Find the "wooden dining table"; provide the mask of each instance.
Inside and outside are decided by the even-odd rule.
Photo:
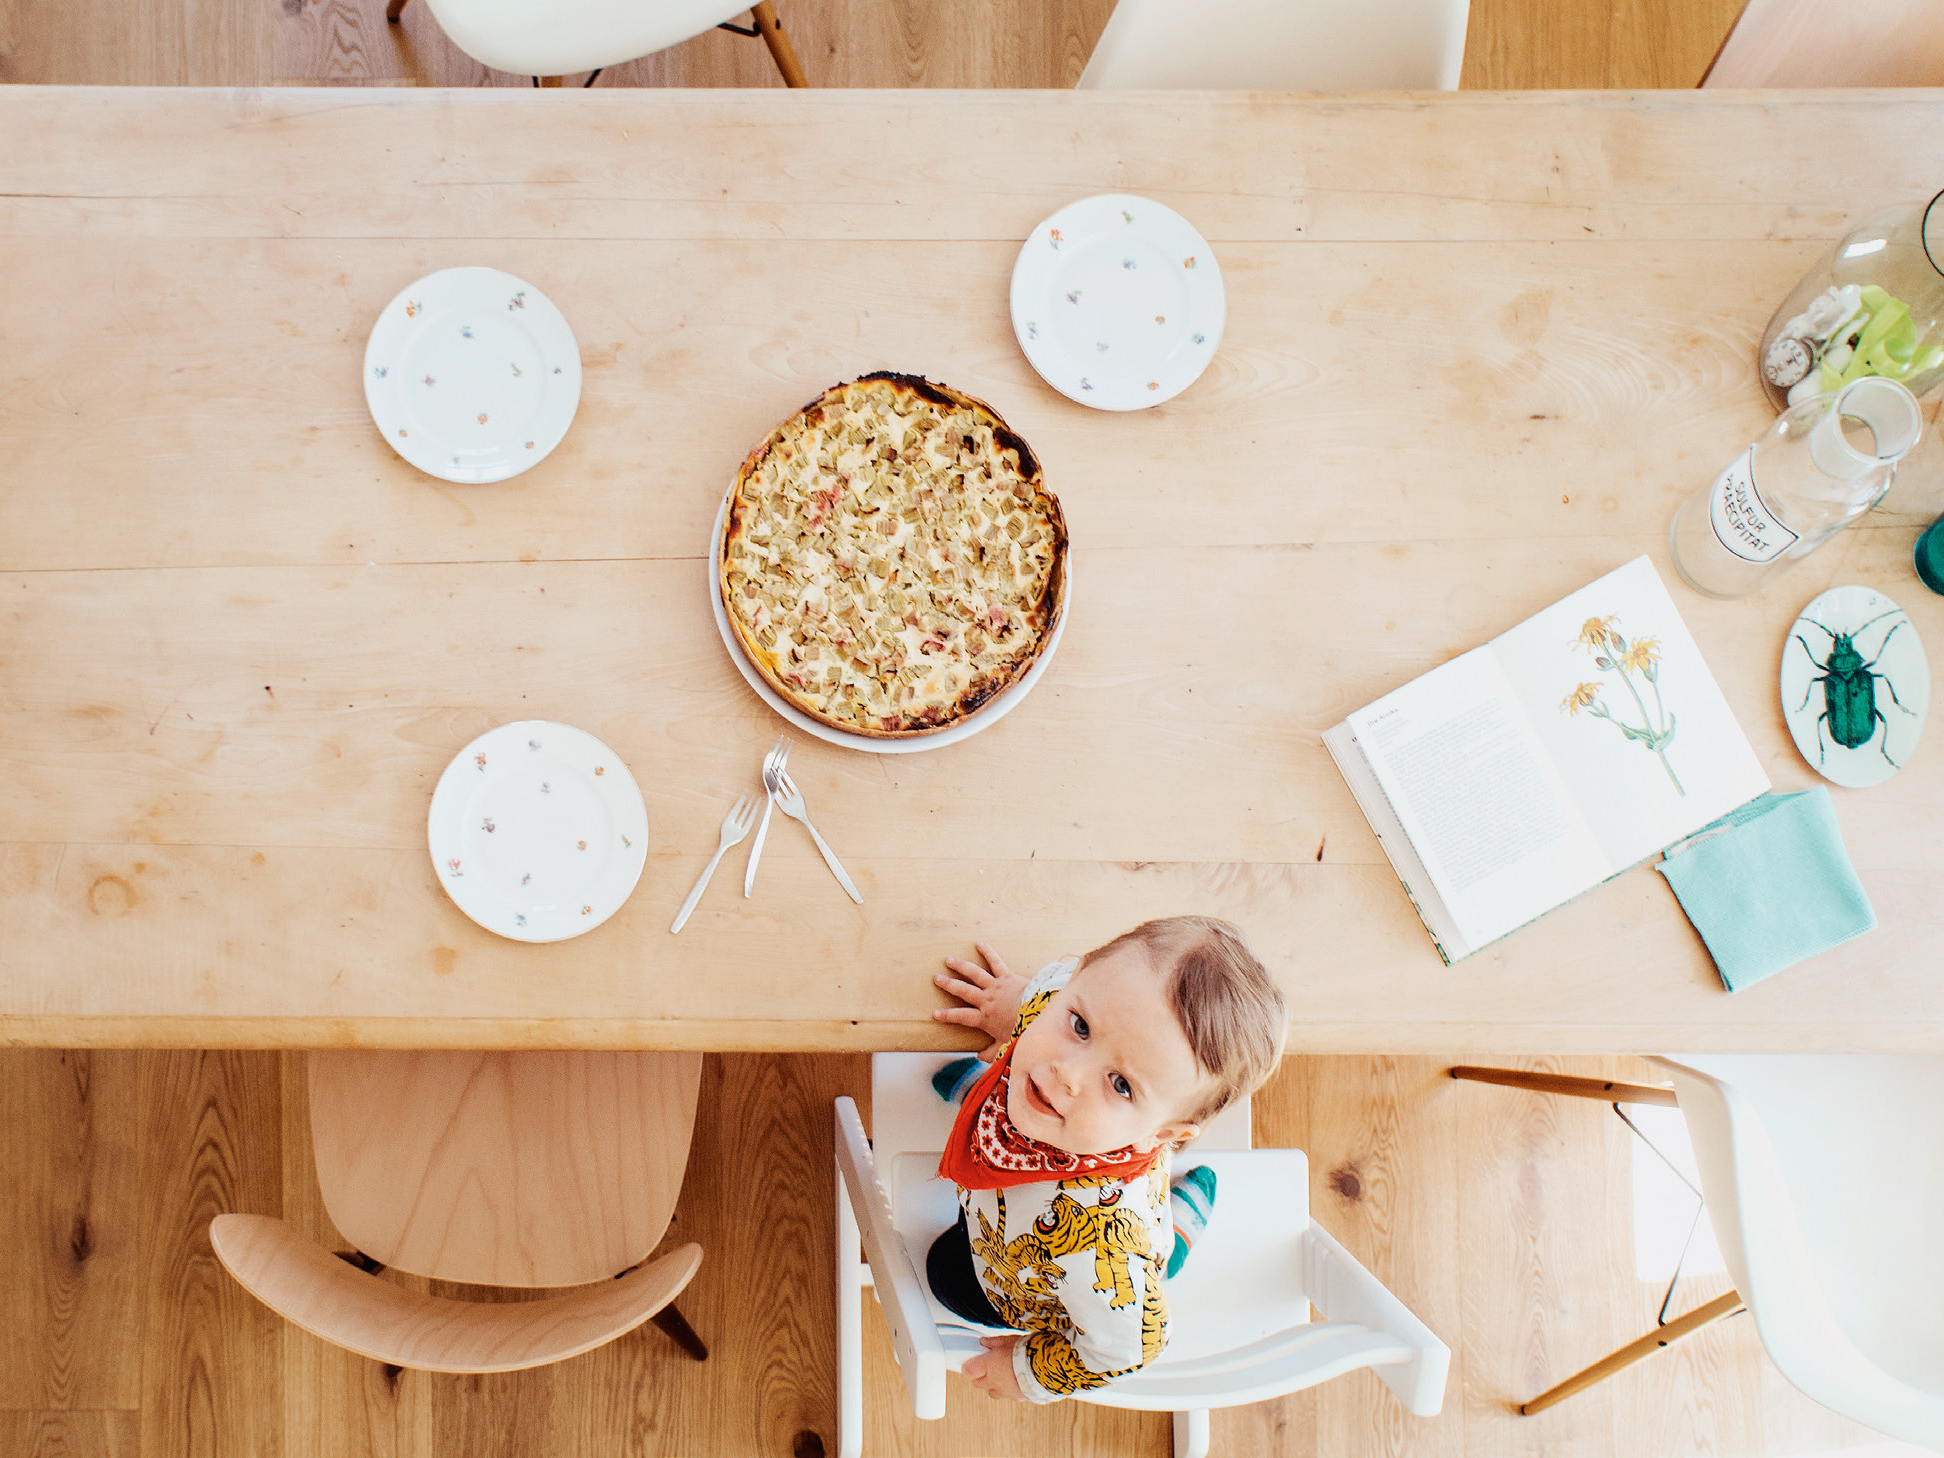
[[[1753,599],[1711,601],[1678,584],[1666,546],[1672,512],[1771,422],[1753,357],[1773,307],[1849,226],[1944,186],[1944,93],[1378,95],[97,89],[0,87],[0,1038],[34,1045],[618,1047],[821,1050],[950,1046],[931,973],[982,940],[1025,971],[1161,913],[1206,912],[1240,923],[1290,995],[1292,1051],[1944,1050],[1944,748],[1937,725],[1893,780],[1831,794],[1878,929],[1732,996],[1660,875],[1641,865],[1453,967],[1443,966],[1319,738],[1347,713],[1641,553],[1652,556],[1777,790],[1818,782],[1788,737],[1776,683],[1788,623],[1812,595],[1849,581],[1890,593],[1933,649],[1944,645],[1944,605],[1911,572],[1915,532],[1944,506],[1944,448],[1930,432],[1885,505]],[[830,384],[883,368],[924,374],[990,401],[1037,452],[1072,529],[1070,617],[1053,662],[1014,711],[967,740],[921,753],[884,756],[796,736],[790,769],[864,900],[847,899],[798,825],[776,820],[751,898],[733,851],[680,936],[668,924],[784,722],[743,682],[712,619],[711,522],[739,461],[774,425]],[[578,725],[622,756],[644,792],[651,845],[638,887],[611,920],[570,941],[527,945],[478,927],[444,893],[427,849],[428,804],[446,764],[488,728],[526,718]],[[362,388],[363,345],[382,307],[415,278],[461,264],[510,271],[554,300],[577,336],[585,388],[565,442],[533,470],[493,485],[452,485],[408,466],[373,427]],[[1050,212],[1104,191],[1152,197],[1184,215],[1211,245],[1227,292],[1226,330],[1208,371],[1174,400],[1126,415],[1083,408],[1040,380],[1014,340],[1007,285],[1022,239]]]

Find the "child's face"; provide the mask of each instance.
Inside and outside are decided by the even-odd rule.
[[[1013,1053],[1007,1097],[1008,1114],[1016,1127],[1030,1138],[1072,1153],[1101,1153],[1132,1144],[1141,1151],[1194,1136],[1200,1130],[1181,1119],[1205,1080],[1164,992],[1162,979],[1144,948],[1130,945],[1088,964],[1061,989],[1022,1034]]]

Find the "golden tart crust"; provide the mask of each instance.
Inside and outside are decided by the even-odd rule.
[[[882,372],[831,388],[777,427],[743,462],[732,490],[717,562],[719,591],[739,642],[756,670],[792,705],[831,727],[879,738],[931,734],[962,721],[1022,676],[1044,649],[1064,607],[1067,537],[1063,515],[1031,450],[989,405],[960,391],[913,376]]]

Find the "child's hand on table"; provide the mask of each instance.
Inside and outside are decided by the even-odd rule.
[[[984,1352],[967,1360],[961,1370],[974,1387],[995,1399],[1024,1400],[1012,1363],[1013,1349],[1021,1338],[1010,1336],[985,1336],[980,1339]]]
[[[981,942],[974,944],[984,965],[950,957],[944,959],[947,972],[934,974],[935,984],[967,1005],[934,1010],[935,1020],[957,1023],[984,1031],[992,1042],[978,1056],[988,1062],[1012,1035],[1028,979],[1014,973],[988,945]]]

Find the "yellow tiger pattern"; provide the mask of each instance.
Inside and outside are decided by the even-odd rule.
[[[979,1229],[970,1242],[974,1254],[985,1268],[983,1286],[1007,1324],[1027,1331],[1028,1361],[1035,1378],[1047,1391],[1064,1394],[1104,1384],[1152,1360],[1165,1343],[1167,1318],[1160,1280],[1160,1260],[1152,1250],[1147,1226],[1137,1215],[1120,1207],[1126,1188],[1109,1177],[1095,1176],[1063,1182],[1051,1203],[1024,1233],[1005,1241],[1005,1191],[997,1192],[998,1224],[975,1210]],[[1116,1371],[1097,1372],[1082,1364],[1068,1337],[1073,1325],[1056,1292],[1066,1273],[1059,1258],[1092,1251],[1094,1259],[1094,1290],[1108,1297],[1111,1309],[1127,1308],[1137,1299],[1131,1261],[1144,1261],[1140,1362]],[[1075,1188],[1099,1188],[1098,1203],[1087,1205],[1066,1192]]]

